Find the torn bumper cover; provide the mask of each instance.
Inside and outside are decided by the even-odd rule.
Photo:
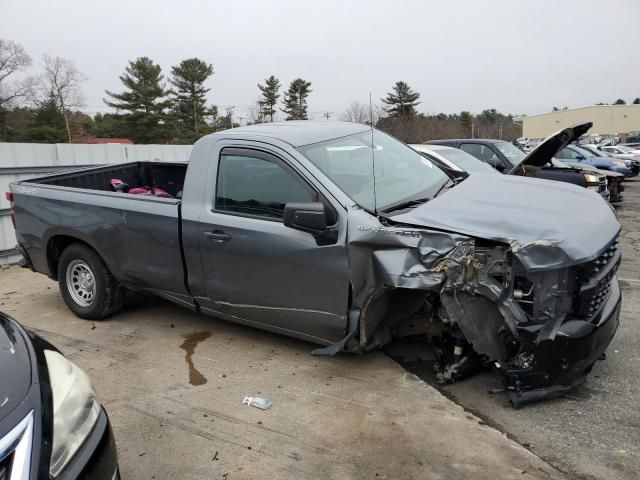
[[[621,298],[616,272],[621,260],[616,234],[599,252],[572,262],[557,242],[537,241],[524,244],[497,238],[490,239],[426,229],[390,221],[383,228],[354,211],[349,235],[349,253],[352,270],[352,300],[348,333],[340,342],[318,350],[314,354],[334,354],[342,350],[361,352],[380,347],[392,339],[395,332],[409,325],[419,334],[443,334],[451,338],[457,350],[463,340],[485,361],[502,374],[510,401],[516,406],[560,393],[584,381],[592,366],[605,351],[617,329]],[[464,359],[458,351],[446,378],[452,381]]]

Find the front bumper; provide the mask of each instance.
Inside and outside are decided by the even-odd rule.
[[[118,468],[116,446],[115,441],[109,420],[106,412],[103,408],[97,422],[89,436],[57,479],[73,479],[80,478],[88,480],[119,480],[120,477]]]
[[[504,368],[503,374],[509,399],[516,408],[527,403],[558,395],[577,385],[583,383],[595,363],[607,349],[617,330],[621,305],[621,293],[618,283],[617,277],[613,277],[611,293],[599,313],[589,321],[574,319],[566,321],[560,327],[554,339],[540,342],[531,351],[536,361],[528,368]],[[528,334],[536,334],[534,330]]]

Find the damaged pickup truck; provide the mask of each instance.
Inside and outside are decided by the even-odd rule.
[[[188,164],[141,162],[85,169],[13,183],[7,196],[12,202],[18,241],[27,266],[58,280],[62,296],[70,309],[82,318],[103,319],[121,309],[125,289],[149,291],[199,312],[308,340],[322,346],[312,353],[362,352],[381,347],[397,336],[420,335],[438,345],[438,377],[444,381],[457,379],[476,358],[502,373],[510,400],[517,405],[558,393],[584,381],[597,359],[604,353],[618,326],[621,295],[616,273],[621,258],[617,238],[621,228],[610,206],[597,194],[582,188],[539,179],[445,171],[394,138],[363,125],[335,122],[285,122],[244,127],[208,135],[195,144]],[[535,155],[561,148],[580,134],[568,127],[531,152]]]

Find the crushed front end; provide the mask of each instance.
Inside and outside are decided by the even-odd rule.
[[[317,350],[315,354],[332,354],[342,350],[360,352],[381,347],[396,337],[418,335],[425,336],[436,351],[437,379],[443,383],[465,376],[479,363],[491,366],[503,376],[509,400],[516,406],[555,395],[583,382],[596,361],[603,355],[617,330],[621,299],[616,272],[621,260],[617,235],[599,251],[582,262],[570,262],[565,251],[552,242],[541,240],[524,245],[418,228],[409,224],[388,223],[385,227],[363,225],[364,218],[360,217],[359,227],[350,231],[350,257],[352,268],[352,296],[349,331],[343,340],[331,346]]]

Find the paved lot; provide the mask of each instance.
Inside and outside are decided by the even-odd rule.
[[[48,339],[89,373],[114,426],[123,478],[136,479],[373,479],[377,478],[480,479],[560,479],[564,476],[527,450],[449,400],[380,352],[362,356],[342,355],[332,358],[318,358],[308,355],[313,345],[194,314],[167,302],[150,297],[136,297],[121,314],[106,322],[94,323],[75,318],[61,301],[56,284],[45,277],[17,268],[11,268],[0,272],[0,308]],[[265,411],[241,405],[243,397],[260,393],[272,400],[274,406]]]
[[[570,476],[587,479],[640,479],[640,328],[638,315],[640,311],[640,178],[626,182],[625,201],[617,210],[622,226],[621,242],[623,250],[623,262],[619,273],[624,296],[620,327],[608,351],[607,359],[597,364],[585,384],[560,398],[515,410],[509,407],[504,396],[486,393],[501,387],[500,378],[489,371],[442,389],[445,394],[512,437]],[[404,357],[402,363],[423,378],[431,380],[431,363],[417,360],[417,356],[424,350],[415,342],[405,341],[391,346],[390,354]]]
[[[625,256],[620,274],[625,296],[621,327],[605,361],[596,366],[588,382],[565,397],[517,410],[508,407],[503,397],[485,393],[500,383],[490,372],[445,388],[444,392],[469,410],[465,410],[379,352],[360,356],[340,355],[333,358],[311,358],[309,344],[198,315],[150,296],[133,296],[124,312],[107,322],[97,323],[77,319],[63,306],[55,282],[16,267],[0,271],[0,308],[49,339],[89,373],[111,417],[117,439],[121,466],[125,478],[222,478],[477,478],[562,478],[561,470],[568,478],[637,479],[640,471],[640,362],[637,314],[640,309],[640,260],[634,258],[640,250],[640,181],[629,183],[624,207],[618,210],[624,227],[622,239]],[[244,396],[259,393],[273,400],[273,407],[266,411],[240,405]],[[429,364],[413,361],[411,368],[428,380]],[[393,345],[410,359],[416,344]],[[491,426],[495,426],[528,448],[522,447]]]

